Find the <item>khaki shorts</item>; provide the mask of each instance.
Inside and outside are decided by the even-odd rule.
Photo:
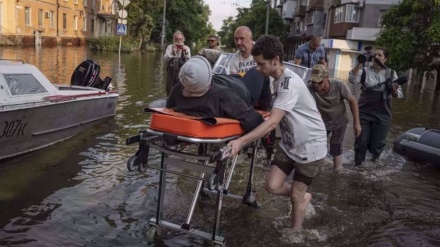
[[[319,160],[314,161],[309,163],[299,163],[295,161],[288,157],[282,149],[278,147],[273,159],[272,165],[275,165],[281,170],[288,176],[295,169],[295,173],[292,179],[305,183],[306,185],[310,185],[312,180],[319,172],[321,166],[325,163],[324,158]]]

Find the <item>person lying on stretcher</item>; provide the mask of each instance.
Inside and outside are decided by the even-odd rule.
[[[249,100],[244,97],[239,95],[233,88],[227,87],[216,83],[212,83],[212,72],[210,63],[206,58],[199,56],[194,56],[185,63],[182,67],[179,74],[180,83],[176,84],[171,91],[167,99],[166,107],[192,116],[205,117],[219,117],[235,119],[239,121],[241,126],[246,133],[251,131],[264,121],[262,115],[255,110],[250,104]]]

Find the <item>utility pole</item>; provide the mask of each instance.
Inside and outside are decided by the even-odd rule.
[[[266,19],[265,34],[266,35],[268,34],[269,18],[270,9],[270,5],[271,1],[269,0],[266,2],[267,6],[267,10]]]
[[[163,15],[162,32],[161,43],[161,47],[163,50],[164,46],[165,32],[165,28],[166,12],[166,0],[164,0]]]

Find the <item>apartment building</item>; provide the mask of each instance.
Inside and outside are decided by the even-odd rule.
[[[65,45],[80,45],[85,44],[85,39],[114,34],[117,20],[116,17],[116,6],[112,0],[0,0],[0,45],[46,46]]]
[[[275,0],[274,7],[282,8],[279,13],[293,13],[285,19],[292,29],[288,39],[285,49],[288,60],[293,60],[295,51],[298,46],[309,41],[312,36],[320,36],[323,38],[322,42],[328,54],[329,64],[329,68],[335,78],[346,78],[350,69],[351,69],[358,54],[362,52],[364,47],[370,45],[374,46],[374,43],[381,29],[380,25],[381,17],[393,4],[398,4],[401,0]]]

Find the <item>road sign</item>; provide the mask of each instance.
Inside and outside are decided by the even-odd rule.
[[[127,11],[122,9],[123,10],[119,10],[118,13],[119,18],[125,19],[126,17],[127,19],[127,13],[128,15]]]
[[[117,24],[117,35],[126,35],[127,33],[127,26],[123,24]]]
[[[127,19],[118,19],[118,24],[122,24],[126,25],[127,23]]]
[[[119,3],[124,7],[130,4],[131,1],[129,0],[119,0]]]

